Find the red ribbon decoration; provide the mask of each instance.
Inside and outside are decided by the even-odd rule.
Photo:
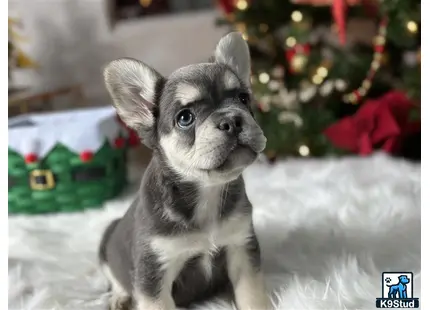
[[[362,155],[367,155],[371,153],[376,149],[381,149],[389,153],[396,153],[400,148],[405,136],[420,131],[420,121],[409,121],[409,113],[414,106],[404,93],[397,91],[392,91],[377,99],[367,100],[354,115],[344,118],[327,128],[324,133],[333,144],[338,147]]]

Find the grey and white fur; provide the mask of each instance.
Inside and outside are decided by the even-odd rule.
[[[137,60],[125,58],[113,61],[104,68],[104,79],[118,114],[127,125],[138,132],[143,142],[153,150],[153,157],[143,176],[137,197],[123,217],[111,223],[104,233],[99,253],[102,268],[110,283],[112,292],[111,309],[124,309],[131,302],[133,308],[139,310],[169,310],[178,307],[186,307],[219,294],[230,294],[239,310],[266,310],[272,306],[266,293],[261,268],[259,244],[254,231],[252,220],[252,206],[246,194],[242,173],[265,148],[266,138],[254,118],[250,108],[250,57],[247,44],[238,33],[230,33],[222,38],[216,48],[212,62],[191,65],[178,69],[166,78],[147,65]]]

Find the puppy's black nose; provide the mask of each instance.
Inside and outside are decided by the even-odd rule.
[[[242,130],[242,122],[243,124],[241,117],[237,116],[232,117],[224,118],[220,121],[218,127],[221,131],[225,131],[227,134],[232,135],[238,135]]]

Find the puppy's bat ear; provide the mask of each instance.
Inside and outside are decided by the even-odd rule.
[[[250,56],[248,45],[239,32],[232,32],[221,38],[215,50],[215,61],[218,63],[223,63],[227,65],[236,72],[236,73],[247,86],[250,87],[250,77],[251,73]]]
[[[163,77],[156,71],[142,62],[129,58],[122,58],[110,62],[103,70],[104,79],[107,89],[113,100],[113,104],[116,109],[119,116],[128,126],[134,129],[146,128],[147,129],[154,125],[155,119],[153,112],[155,105],[156,98],[160,83],[163,81]]]

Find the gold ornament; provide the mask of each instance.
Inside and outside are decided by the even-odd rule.
[[[366,95],[367,91],[368,90],[362,87],[361,87],[359,88],[358,89],[358,94],[362,97],[364,97]]]
[[[385,37],[381,35],[379,35],[375,37],[373,41],[374,45],[385,45],[386,41]]]
[[[322,67],[319,67],[316,71],[317,74],[323,78],[327,77],[328,73],[328,69],[326,67],[320,66]]]
[[[145,8],[150,6],[152,2],[152,0],[139,0],[141,6]]]
[[[264,72],[263,72],[259,74],[259,79],[260,83],[265,84],[266,84],[270,81],[270,77],[268,73]]]
[[[324,79],[323,77],[317,74],[312,77],[312,81],[313,83],[318,85],[322,83]]]
[[[374,57],[373,59],[377,61],[381,61],[383,56],[382,53],[378,52],[376,52],[374,53]]]
[[[309,147],[305,145],[301,145],[298,149],[299,154],[304,157],[309,156],[310,152],[310,151]]]
[[[367,79],[363,81],[362,86],[364,89],[369,90],[371,86],[371,84],[370,80]]]
[[[290,48],[295,46],[297,42],[296,38],[292,37],[288,37],[285,42],[286,46],[290,47]]]
[[[379,62],[375,60],[373,60],[371,64],[371,68],[374,70],[378,70],[380,66],[380,62]]]
[[[303,14],[299,11],[293,11],[291,15],[291,19],[295,22],[301,22],[303,19]]]
[[[418,26],[416,22],[414,21],[409,21],[406,26],[409,32],[410,32],[414,34],[418,31]]]
[[[358,102],[358,98],[355,93],[351,93],[349,94],[344,96],[344,101],[348,102],[352,104],[357,104]]]
[[[238,0],[236,3],[236,7],[240,10],[246,10],[248,7],[248,2],[245,0]]]
[[[306,65],[308,61],[308,57],[307,56],[303,54],[297,53],[292,58],[290,64],[291,67],[294,72],[299,73],[303,72],[304,68]]]

